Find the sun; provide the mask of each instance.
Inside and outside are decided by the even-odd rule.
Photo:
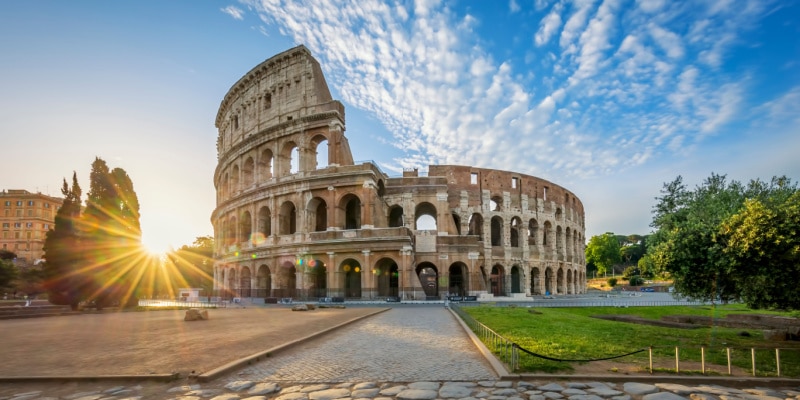
[[[142,238],[141,244],[144,251],[153,255],[163,255],[173,250],[172,244],[156,236],[143,235]]]

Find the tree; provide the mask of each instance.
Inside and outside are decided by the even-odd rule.
[[[726,243],[725,254],[729,256],[729,261],[727,273],[731,275],[740,289],[742,299],[752,308],[773,308],[800,309],[800,293],[797,289],[797,282],[800,282],[800,207],[800,192],[796,192],[785,200],[778,197],[773,200],[773,204],[765,204],[758,200],[747,200],[742,211],[734,215],[722,224],[720,231],[720,240]]]
[[[77,181],[77,176],[73,172],[72,187],[68,185],[65,179],[61,190],[64,200],[56,214],[53,229],[47,232],[44,247],[46,261],[43,270],[45,282],[44,287],[51,303],[61,305],[69,305],[75,310],[83,298],[82,293],[87,283],[81,271],[82,259],[78,228],[81,212],[81,189]]]
[[[210,236],[202,236],[196,238],[192,245],[185,245],[175,251],[168,254],[168,260],[174,270],[175,277],[178,282],[172,282],[173,289],[178,289],[175,285],[179,282],[185,287],[191,287],[202,288],[205,294],[210,294],[213,289],[213,259],[214,239]]]
[[[585,250],[587,262],[593,263],[597,268],[598,274],[603,274],[615,264],[620,262],[620,244],[612,233],[607,233],[602,235],[594,236],[591,238]]]
[[[98,309],[115,303],[126,304],[135,304],[137,299],[134,293],[136,276],[134,271],[138,263],[142,261],[141,242],[141,233],[139,219],[139,203],[131,180],[123,169],[119,168],[110,171],[105,161],[98,157],[93,163],[90,175],[90,190],[87,196],[87,205],[81,219],[81,230],[87,263],[85,267],[90,278],[84,297],[94,302]]]
[[[652,236],[652,245],[648,249],[644,265],[650,263],[661,273],[669,274],[678,293],[693,299],[708,301],[720,300],[724,302],[743,299],[744,282],[732,269],[731,251],[721,228],[727,220],[742,210],[747,199],[763,200],[787,197],[796,190],[786,177],[774,178],[770,184],[755,179],[745,186],[736,181],[728,182],[724,175],[713,174],[693,191],[687,191],[680,176],[672,182],[665,184],[654,210],[654,218],[652,224],[657,230]]]
[[[0,290],[6,290],[11,288],[14,281],[18,276],[19,272],[16,266],[11,260],[5,259],[0,258]]]

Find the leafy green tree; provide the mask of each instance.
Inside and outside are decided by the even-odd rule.
[[[746,199],[770,199],[780,197],[784,198],[795,190],[787,178],[775,178],[769,183],[757,180],[744,185],[736,181],[728,182],[724,175],[713,174],[693,191],[687,190],[680,176],[670,183],[665,184],[654,210],[654,218],[651,225],[658,230],[652,235],[652,245],[648,249],[645,266],[650,262],[659,273],[667,274],[672,278],[677,292],[690,298],[706,301],[720,300],[724,302],[741,299],[743,294],[742,280],[731,269],[732,262],[731,253],[721,231],[722,224],[743,209]]]
[[[214,239],[210,236],[202,236],[196,238],[192,245],[185,245],[168,255],[170,267],[174,269],[175,282],[171,282],[173,290],[179,287],[189,287],[202,288],[204,294],[210,295],[213,289],[213,259]]]
[[[19,273],[18,269],[11,260],[5,259],[0,258],[0,290],[7,290],[12,288],[15,280],[18,277]]]
[[[607,283],[611,288],[615,287],[618,281],[617,278],[612,278],[614,277],[607,279]]]
[[[644,280],[641,276],[637,275],[633,275],[635,276],[630,277],[629,281],[629,285],[634,286],[640,286],[644,284]]]
[[[734,215],[721,225],[720,240],[726,244],[725,253],[729,258],[727,273],[732,276],[740,290],[741,297],[751,308],[773,308],[800,309],[800,291],[797,286],[800,281],[800,225],[800,192],[796,192],[784,200],[779,194],[770,204],[765,204],[758,200],[747,200],[742,211]]]
[[[56,213],[54,227],[47,234],[44,247],[46,261],[43,270],[44,280],[44,287],[51,303],[61,305],[69,305],[75,310],[83,299],[83,289],[88,285],[80,268],[83,264],[78,227],[81,213],[81,189],[77,181],[77,175],[73,173],[71,188],[64,179],[61,191],[65,199]]]
[[[122,305],[135,305],[138,300],[134,294],[136,283],[136,269],[143,256],[141,249],[141,233],[139,219],[139,203],[131,180],[123,169],[117,168],[110,171],[105,161],[98,157],[93,163],[90,175],[90,190],[87,196],[87,204],[81,219],[81,231],[87,265],[85,267],[91,282],[84,295],[99,308],[118,303]]]
[[[619,263],[621,259],[620,254],[620,246],[615,236],[611,233],[607,233],[592,237],[586,247],[585,252],[587,262],[593,263],[597,268],[598,273],[603,274],[615,264]]]

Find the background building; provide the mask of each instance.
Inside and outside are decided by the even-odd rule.
[[[27,264],[33,264],[42,259],[44,253],[43,248],[46,234],[54,225],[54,220],[57,211],[64,199],[49,196],[39,193],[32,193],[25,190],[3,190],[0,194],[0,206],[2,210],[0,216],[0,221],[2,228],[2,235],[0,239],[0,248],[16,253],[18,263]]]
[[[513,172],[454,165],[430,165],[426,177],[413,170],[405,171],[402,177],[389,177],[372,162],[355,164],[345,136],[345,106],[332,98],[318,62],[303,45],[265,60],[234,84],[221,103],[216,119],[218,159],[214,177],[218,204],[211,217],[215,238],[214,291],[223,297],[268,297],[376,299],[391,298],[423,300],[468,295],[482,298],[572,294],[585,292],[584,211],[581,201],[567,189],[546,180]]]

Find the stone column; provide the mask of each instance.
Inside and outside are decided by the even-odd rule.
[[[361,266],[361,294],[362,298],[374,299],[374,274],[372,274],[372,267],[370,261],[370,250],[363,250],[362,253],[364,257],[364,265]]]

